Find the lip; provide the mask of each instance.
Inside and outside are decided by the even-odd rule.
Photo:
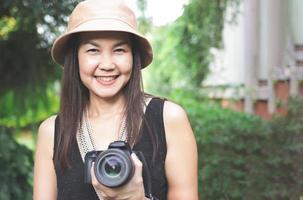
[[[120,75],[108,75],[104,76],[95,76],[96,81],[100,84],[103,85],[107,86],[111,85],[115,83],[119,76]]]

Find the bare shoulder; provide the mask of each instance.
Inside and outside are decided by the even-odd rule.
[[[163,116],[165,131],[168,146],[171,144],[176,142],[176,140],[181,140],[181,141],[185,138],[191,138],[191,142],[192,144],[193,133],[191,125],[186,112],[184,108],[178,104],[170,101],[165,101],[163,112]]]
[[[57,190],[56,177],[55,169],[53,164],[54,130],[55,120],[56,116],[51,116],[43,121],[40,125],[38,132],[38,137],[35,152],[34,178],[33,199],[56,199]]]
[[[183,107],[178,104],[171,101],[165,101],[164,108],[164,116],[167,121],[182,120],[187,120],[187,115]]]
[[[43,131],[48,131],[46,130],[54,128],[55,118],[56,120],[57,115],[54,115],[49,117],[43,121],[42,122],[39,127],[39,132],[40,130]]]
[[[44,137],[49,137],[53,136],[54,132],[54,128],[55,124],[56,115],[52,115],[54,116],[51,116],[44,120],[40,125],[38,131],[39,137],[40,135]]]
[[[53,150],[54,138],[54,131],[56,115],[54,115],[46,119],[41,123],[39,127],[38,132],[37,148],[43,148],[47,154],[52,155]]]
[[[171,101],[165,101],[163,113],[164,123],[167,128],[171,128],[168,130],[177,130],[181,125],[183,128],[190,129],[191,129],[190,126],[189,120],[186,112],[184,108],[178,104]],[[180,132],[183,133],[187,133],[185,132]]]

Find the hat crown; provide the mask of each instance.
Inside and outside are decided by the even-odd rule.
[[[136,17],[132,10],[126,6],[123,0],[87,0],[79,3],[71,14],[69,18],[68,26],[66,31],[70,31],[72,30],[81,24],[87,21],[97,19],[114,19],[119,20],[127,24],[134,29],[137,30],[137,24]]]

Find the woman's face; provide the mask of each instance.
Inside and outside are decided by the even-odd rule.
[[[129,80],[131,75],[133,63],[133,57],[130,36],[128,33],[120,32],[89,32],[87,33],[81,33],[80,38],[80,44],[78,50],[79,72],[82,83],[88,88],[91,97],[95,96],[101,98],[110,98],[122,94],[122,90]]]

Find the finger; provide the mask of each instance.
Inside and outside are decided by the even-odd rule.
[[[94,164],[96,163],[93,163],[91,169],[90,173],[91,173],[92,183],[93,187],[94,185],[95,187],[100,185],[95,175],[94,170]]]
[[[104,186],[101,184],[100,184],[95,175],[94,168],[94,162],[92,165],[91,171],[92,183],[91,183],[96,190],[97,193],[105,200],[111,200],[112,198],[108,196],[104,190],[105,186]]]
[[[144,187],[142,171],[143,165],[141,161],[140,161],[135,153],[132,153],[131,155],[133,162],[135,166],[135,172],[132,180],[133,186],[136,186],[136,193],[138,196],[139,197],[140,195],[140,199],[142,199],[144,195]]]
[[[133,162],[135,166],[135,172],[134,176],[139,177],[143,178],[142,177],[142,167],[143,165],[141,161],[140,161],[135,153],[132,153],[131,155]]]

